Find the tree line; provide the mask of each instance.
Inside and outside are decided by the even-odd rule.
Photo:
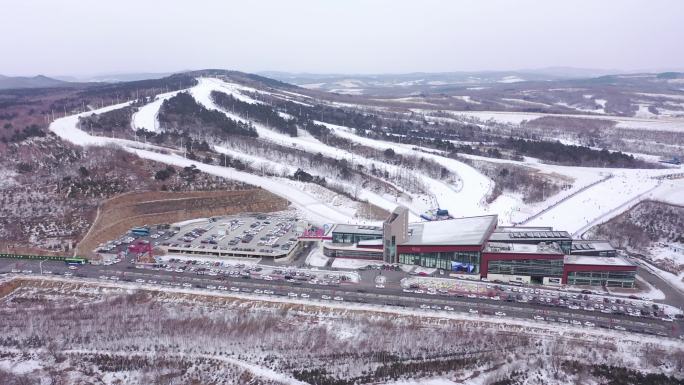
[[[221,112],[216,110],[210,110],[196,102],[194,98],[187,92],[182,92],[163,102],[158,115],[160,125],[166,128],[183,129],[189,129],[196,132],[201,132],[201,130],[208,130],[212,133],[217,134],[224,138],[227,135],[240,135],[252,137],[257,137],[258,135],[252,124],[238,121],[230,118]]]
[[[297,136],[297,126],[295,120],[290,119],[286,119],[279,115],[274,109],[267,105],[258,103],[250,103],[239,100],[232,95],[217,91],[212,91],[210,96],[215,103],[222,108],[242,116],[259,122],[267,126],[272,127],[281,132],[293,137]]]

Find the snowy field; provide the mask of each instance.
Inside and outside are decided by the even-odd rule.
[[[628,209],[642,200],[647,198],[649,193],[658,185],[658,181],[652,178],[653,173],[646,171],[636,171],[630,170],[619,173],[617,171],[615,177],[608,179],[581,192],[539,216],[528,222],[527,225],[534,226],[554,225],[576,235],[594,225],[603,222]]]
[[[514,124],[518,125],[525,121],[530,121],[545,116],[564,117],[611,120],[617,122],[617,127],[621,128],[651,130],[671,131],[678,132],[684,132],[684,119],[672,117],[645,118],[635,117],[622,117],[606,115],[559,114],[532,113],[522,112],[496,111],[444,111],[456,116],[474,117],[483,121],[493,120],[497,122]]]
[[[663,180],[660,185],[653,193],[653,198],[660,201],[671,204],[676,205],[684,206],[684,177],[679,179],[669,180]],[[684,170],[680,171],[684,172]]]
[[[659,176],[682,173],[681,169],[674,168],[645,170],[578,167],[545,164],[534,158],[527,158],[523,161],[487,158],[479,156],[464,154],[467,158],[502,164],[510,164],[534,168],[543,173],[566,176],[574,180],[573,186],[567,190],[563,190],[541,202],[525,204],[520,199],[503,208],[497,207],[493,212],[506,216],[506,209],[510,210],[509,223],[518,223],[522,222],[526,225],[553,226],[573,233],[583,231],[588,226],[606,221],[645,199],[655,199],[677,204],[684,204],[684,179],[653,179]],[[490,206],[494,206],[504,196],[514,200],[518,198],[505,193]],[[527,219],[547,209],[547,211],[531,220]]]

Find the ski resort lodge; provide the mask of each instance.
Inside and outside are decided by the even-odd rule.
[[[392,263],[406,264],[445,270],[453,276],[501,282],[532,283],[550,285],[565,284],[632,288],[634,284],[637,266],[617,255],[610,242],[599,240],[575,240],[565,231],[556,231],[549,227],[497,227],[497,215],[492,215],[413,223],[408,223],[408,210],[400,206],[385,220],[382,227],[341,224],[332,227],[332,241],[324,243],[324,254],[329,257],[371,259]]]

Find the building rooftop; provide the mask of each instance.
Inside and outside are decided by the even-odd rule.
[[[559,246],[555,243],[524,244],[497,242],[488,242],[485,250],[483,251],[490,253],[499,253],[542,254],[562,255],[563,253]]]
[[[571,238],[570,234],[566,231],[540,230],[524,229],[527,231],[519,231],[515,228],[499,228],[489,237],[490,241],[498,242],[515,241],[525,241],[527,240],[532,241],[536,240],[543,241],[566,240],[570,240]]]
[[[614,247],[606,240],[573,240],[573,243],[571,253],[579,252],[577,253],[588,252],[615,251]]]
[[[564,257],[564,264],[573,265],[585,265],[608,266],[636,266],[632,263],[621,257],[602,257],[594,256],[574,255],[570,255]]]
[[[414,223],[409,225],[409,239],[402,244],[409,245],[480,245],[484,243],[490,231],[496,226],[497,220],[497,215],[486,215],[488,216],[468,217],[437,221]]]
[[[517,227],[509,226],[500,226],[495,230],[498,232],[527,232],[534,231],[553,231],[553,228],[549,226],[550,227],[534,226],[535,227],[529,226],[515,226]]]
[[[338,224],[333,228],[332,232],[337,233],[349,233],[358,234],[379,235],[381,236],[383,232],[382,227],[376,226],[355,225],[347,224]]]
[[[369,240],[362,240],[358,242],[358,246],[360,247],[367,246],[374,246],[383,245],[383,239],[371,239]]]

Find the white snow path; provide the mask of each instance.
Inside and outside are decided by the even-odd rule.
[[[194,165],[200,170],[207,173],[246,183],[263,188],[286,199],[305,212],[309,220],[321,223],[353,223],[358,222],[354,218],[319,200],[309,194],[286,183],[278,178],[264,177],[219,166],[205,164],[187,159],[175,154],[170,154],[171,150],[157,146],[149,145],[125,139],[92,136],[77,128],[78,117],[115,110],[126,106],[131,103],[124,103],[54,120],[49,129],[62,138],[72,143],[82,146],[90,146],[119,145],[124,149],[134,153],[143,158],[181,167]],[[164,151],[164,153],[154,151]]]
[[[488,211],[484,200],[493,187],[493,182],[474,168],[456,160],[416,150],[412,145],[383,141],[362,137],[352,133],[350,128],[323,122],[316,122],[325,125],[337,135],[363,145],[381,150],[392,148],[395,152],[425,158],[434,161],[458,175],[461,180],[460,186],[448,185],[441,181],[425,179],[438,201],[441,208],[448,209],[453,216],[473,216],[486,214]]]
[[[288,174],[293,174],[297,169],[297,167],[269,160],[268,159],[248,154],[221,146],[215,145],[214,150],[220,153],[225,154],[245,162],[251,163],[252,167],[259,169],[262,165],[273,171]],[[358,199],[367,201],[372,204],[390,212],[394,210],[398,204],[374,192],[367,189],[359,189],[357,195]],[[346,184],[345,182],[323,175],[319,176],[325,176],[328,180],[338,184]]]
[[[131,126],[133,130],[143,129],[152,132],[159,132],[159,125],[158,116],[159,110],[164,101],[167,100],[176,95],[184,90],[180,90],[157,95],[154,101],[139,108],[138,111],[133,114],[131,122]]]
[[[368,159],[344,150],[323,144],[311,135],[300,130],[303,135],[294,137],[275,131],[257,122],[247,120],[240,116],[225,110],[216,105],[210,97],[211,91],[216,90],[233,94],[236,98],[240,94],[235,91],[238,87],[217,79],[197,78],[199,84],[190,90],[196,101],[207,108],[220,111],[230,118],[244,122],[250,122],[255,128],[260,138],[266,139],[274,143],[303,150],[314,154],[319,153],[337,159],[346,159],[353,164],[361,163],[366,167],[374,166],[379,169],[386,169],[391,173],[396,173],[401,170],[396,166]],[[398,203],[366,189],[359,189],[359,198],[390,211],[397,207]],[[400,202],[408,206],[411,212],[411,221],[419,221],[419,215],[428,208],[415,198],[413,202]],[[226,146],[219,147],[228,150]],[[253,102],[257,102],[252,99],[247,99]],[[399,190],[403,190],[395,185]],[[435,181],[443,185],[443,183]]]

